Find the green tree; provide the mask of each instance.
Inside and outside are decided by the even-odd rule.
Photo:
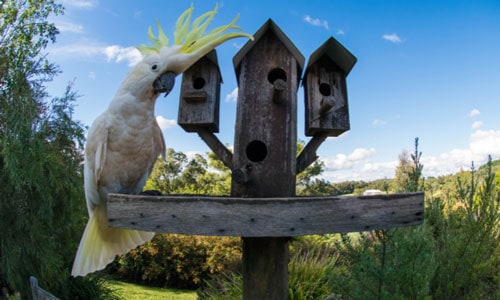
[[[333,289],[351,299],[421,299],[430,294],[430,283],[435,270],[434,243],[432,236],[432,232],[428,226],[419,226],[412,228],[403,228],[366,232],[360,233],[355,241],[351,235],[342,235],[342,239],[338,246],[343,249],[342,254],[347,263],[347,267],[334,282],[341,283]],[[418,150],[418,139],[415,139],[415,154],[411,155],[411,162],[405,151],[400,157],[400,164],[396,170],[399,191],[415,191],[421,180],[420,176],[423,167],[420,163],[421,154]]]
[[[50,99],[44,85],[51,80],[59,71],[57,67],[49,62],[41,53],[48,44],[54,42],[57,32],[56,26],[48,21],[49,17],[63,13],[63,7],[53,1],[5,1],[0,1],[0,183],[1,191],[0,214],[0,283],[22,293],[23,298],[29,294],[29,275],[37,276],[42,286],[63,298],[85,297],[91,293],[84,293],[82,289],[89,280],[70,279],[69,273],[79,237],[83,227],[85,210],[82,189],[81,166],[81,155],[84,139],[84,127],[78,122],[72,120],[73,104],[77,96],[69,84],[63,96]],[[91,284],[86,287],[96,286]]]
[[[500,247],[500,215],[498,190],[495,183],[495,174],[492,170],[491,156],[489,158],[485,175],[478,177],[473,163],[469,174],[461,173],[457,178],[455,197],[454,205],[435,207],[429,211],[427,219],[432,225],[438,251],[436,257],[438,267],[433,278],[431,287],[433,296],[439,299],[497,299],[500,295],[498,274],[500,273],[500,258],[498,254]],[[442,203],[439,199],[435,199],[435,203]]]
[[[399,163],[397,167],[396,168],[394,182],[396,192],[402,192],[407,189],[410,180],[408,176],[409,173],[411,168],[410,164],[411,164],[407,150],[403,150],[399,156]]]
[[[194,194],[217,195],[229,195],[230,191],[230,172],[213,153],[208,153],[208,161],[201,154],[196,154],[189,160],[187,155],[181,152],[176,152],[174,149],[168,148],[165,159],[161,158],[158,159],[144,189],[147,190],[156,190],[166,194]]]
[[[178,190],[178,179],[180,176],[183,168],[187,161],[187,158],[185,154],[181,152],[176,152],[173,148],[168,148],[166,152],[165,158],[158,158],[156,162],[152,172],[144,188],[146,190],[157,190],[165,194],[172,194]]]
[[[423,189],[423,182],[422,175],[423,165],[419,162],[422,154],[418,149],[418,145],[419,137],[415,138],[414,151],[409,158],[407,150],[403,150],[399,157],[399,164],[396,168],[396,172],[394,181],[396,192],[415,192]]]
[[[296,179],[296,195],[332,195],[334,190],[328,181],[321,179],[316,178],[323,173],[324,169],[324,163],[320,160],[316,160],[301,173],[297,174]],[[305,145],[303,142],[297,142],[297,153],[299,153],[304,149]]]

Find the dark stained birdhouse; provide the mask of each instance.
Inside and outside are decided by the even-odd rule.
[[[331,37],[310,56],[306,69],[303,81],[305,96],[305,135],[310,136],[320,133],[330,136],[337,136],[350,129],[348,102],[346,82],[346,78],[352,68],[357,60],[354,56],[335,39]]]
[[[219,132],[219,120],[220,86],[222,79],[219,68],[216,51],[214,50],[198,61],[183,73],[181,88],[178,118],[178,123],[185,131],[190,132],[200,131],[200,128],[207,129],[211,132]]]

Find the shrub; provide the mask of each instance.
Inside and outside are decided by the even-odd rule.
[[[108,270],[124,280],[147,284],[156,286],[193,289],[198,287],[202,281],[208,278],[212,274],[218,274],[241,259],[241,243],[239,238],[190,236],[174,234],[158,234],[149,242],[118,258]]]

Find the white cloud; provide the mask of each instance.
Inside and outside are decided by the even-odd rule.
[[[336,35],[343,36],[344,36],[345,32],[343,31],[345,30],[339,29],[336,31]]]
[[[368,149],[362,148],[356,148],[352,153],[348,155],[348,159],[352,161],[361,161],[369,157],[373,156],[376,152],[377,151],[373,148]]]
[[[474,109],[470,111],[469,115],[470,117],[474,117],[480,115],[480,111],[479,110],[474,108]]]
[[[329,30],[329,28],[328,21],[324,20],[320,20],[319,18],[312,18],[311,16],[307,15],[304,17],[304,21],[305,21],[310,24],[314,26],[323,27],[327,30]]]
[[[90,59],[101,56],[105,58],[107,62],[114,62],[118,63],[126,61],[129,66],[133,66],[139,62],[142,58],[140,52],[134,47],[124,47],[116,45],[106,46],[100,45],[90,42],[82,42],[79,44],[71,44],[60,46],[56,46],[48,48],[48,53],[52,56],[54,60],[69,59],[75,60],[75,57]]]
[[[468,147],[461,149],[452,149],[437,155],[431,156],[425,154],[425,144],[421,145],[421,149],[423,152],[421,162],[424,166],[423,173],[424,177],[446,175],[469,169],[473,161],[477,168],[487,162],[488,155],[491,155],[493,159],[500,159],[500,130],[476,130],[471,134]],[[386,178],[394,178],[395,173],[395,169],[399,162],[396,158],[391,161],[377,162],[375,156],[376,152],[375,149],[358,148],[349,154],[337,154],[333,156],[321,157],[321,159],[325,164],[325,170],[322,177],[332,182],[337,182],[351,180],[362,180],[367,181]]]
[[[455,173],[461,170],[467,170],[470,168],[472,161],[477,166],[483,165],[487,160],[488,155],[491,155],[495,159],[500,158],[500,130],[477,130],[471,134],[468,148],[462,149],[453,149],[447,152],[442,153],[436,156],[426,156],[424,151],[422,158],[422,162],[424,166],[424,176],[437,176]]]
[[[473,121],[472,127],[471,125],[472,129],[476,130],[480,128],[483,124],[483,122],[481,121],[475,121],[474,123]]]
[[[370,160],[369,160],[352,165],[349,169],[331,169],[325,168],[323,175],[323,177],[331,182],[336,182],[358,180],[369,181],[378,179],[389,178],[393,178],[395,173],[395,169],[398,163],[398,160],[391,161],[387,162],[374,162]]]
[[[163,130],[176,126],[177,124],[176,120],[171,119],[167,119],[160,115],[156,117],[156,119],[160,128]]]
[[[225,100],[228,102],[236,102],[237,100],[238,91],[238,87],[234,88],[231,92],[232,93],[230,93],[225,96]]]
[[[55,23],[56,26],[61,33],[67,32],[74,33],[81,33],[85,30],[84,29],[83,25],[66,21],[57,20]]]
[[[382,126],[386,124],[386,121],[380,119],[376,119],[372,122],[372,126]]]
[[[480,159],[480,157],[489,155],[496,156],[500,156],[500,130],[477,130],[471,135],[470,142],[470,149],[474,157],[472,158]]]
[[[96,77],[96,76],[95,72],[91,71],[90,73],[89,71],[88,77],[94,80]]]
[[[400,37],[395,33],[391,33],[393,34],[386,34],[382,35],[382,38],[385,40],[389,41],[393,43],[401,43],[402,41]]]
[[[142,60],[142,56],[140,52],[134,47],[124,47],[116,45],[111,45],[113,46],[108,46],[104,48],[104,53],[108,61],[114,61],[118,63],[123,61],[127,61],[129,66],[133,66]]]
[[[352,168],[366,160],[368,158],[372,156],[377,152],[374,148],[367,149],[365,148],[355,148],[352,153],[348,154],[344,154],[340,153],[333,156],[323,158],[322,160],[325,164],[325,169],[337,170],[348,169]]]

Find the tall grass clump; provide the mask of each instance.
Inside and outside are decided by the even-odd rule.
[[[294,238],[291,249],[290,262],[288,267],[289,271],[289,284],[288,299],[292,300],[301,299],[322,299],[332,294],[330,287],[338,257],[338,253],[326,243],[318,243],[318,239],[313,236]],[[242,287],[242,278],[241,271],[237,270],[228,270],[207,280],[201,289],[198,290],[199,299],[241,299],[243,294]]]

